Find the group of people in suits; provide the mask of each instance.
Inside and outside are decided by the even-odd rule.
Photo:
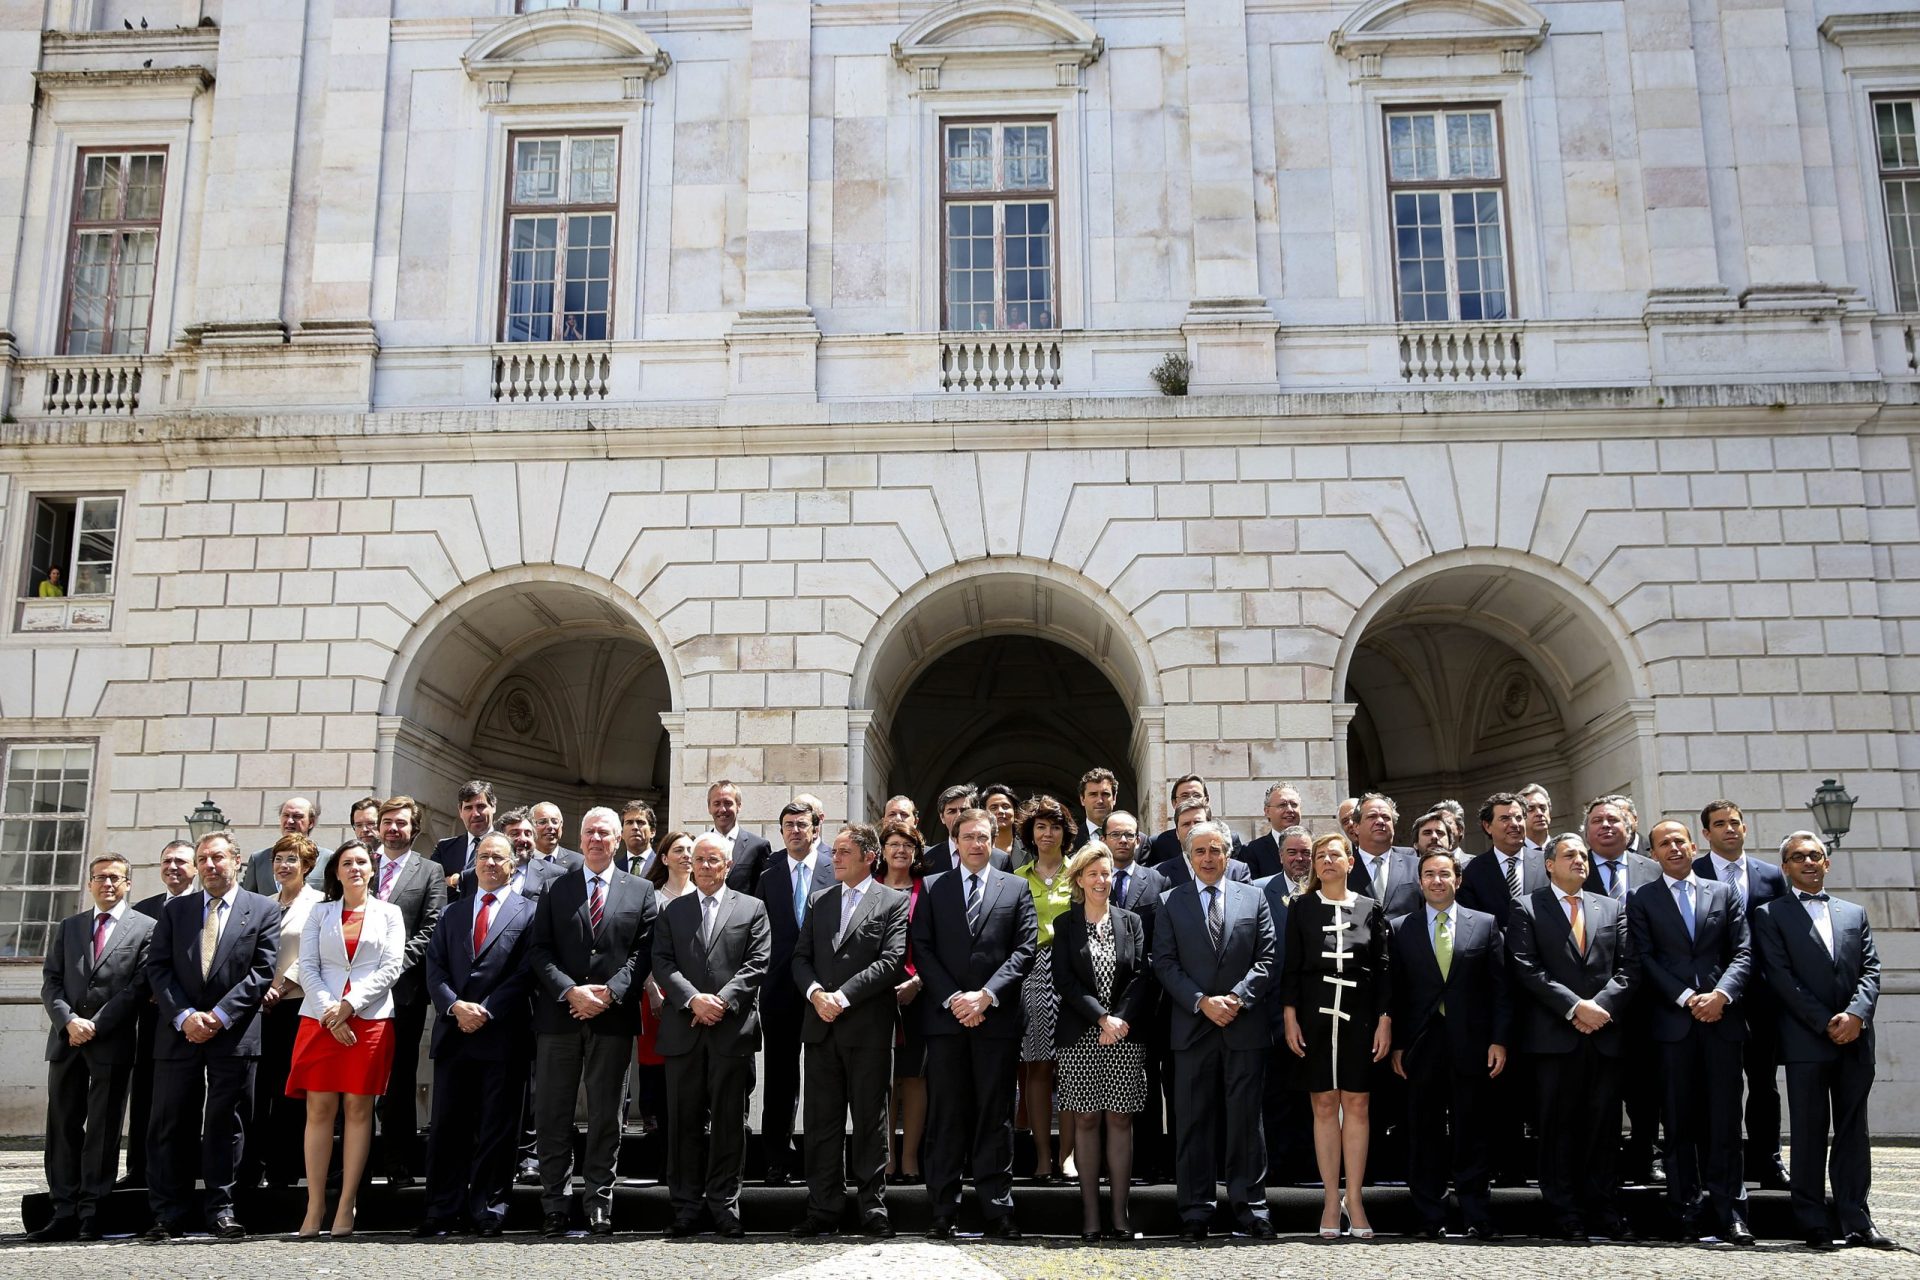
[[[204,1225],[236,1238],[235,1188],[267,1167],[247,1139],[301,1104],[309,1238],[325,1231],[337,1127],[342,1166],[330,1235],[350,1234],[377,1127],[389,1185],[411,1177],[417,1053],[427,1037],[434,1066],[422,1235],[499,1234],[529,1140],[548,1236],[583,1222],[591,1235],[612,1233],[615,1170],[636,1042],[662,1066],[672,1235],[739,1234],[749,1100],[760,1084],[770,1181],[806,1177],[808,1206],[793,1235],[892,1234],[885,1190],[895,1163],[921,1168],[936,1238],[952,1237],[968,1178],[991,1237],[1012,1238],[1016,1087],[1047,1179],[1052,1112],[1078,1171],[1085,1241],[1134,1237],[1128,1200],[1137,1139],[1172,1166],[1184,1239],[1203,1240],[1224,1218],[1254,1239],[1274,1236],[1264,1188],[1291,1153],[1311,1162],[1325,1191],[1320,1237],[1371,1238],[1363,1191],[1379,1135],[1395,1133],[1422,1236],[1446,1237],[1450,1191],[1470,1240],[1497,1239],[1489,1190],[1524,1123],[1532,1126],[1550,1235],[1582,1240],[1630,1238],[1616,1202],[1623,1154],[1655,1140],[1629,1082],[1650,1077],[1675,1233],[1750,1244],[1742,1145],[1769,1142],[1756,1045],[1785,1064],[1792,1139],[1791,1198],[1809,1244],[1891,1247],[1866,1210],[1877,957],[1863,909],[1824,892],[1829,854],[1817,835],[1795,831],[1774,868],[1747,855],[1739,806],[1716,800],[1701,813],[1704,854],[1686,822],[1659,821],[1642,838],[1626,797],[1595,799],[1581,831],[1548,835],[1544,790],[1494,794],[1478,814],[1488,851],[1462,859],[1464,813],[1437,805],[1399,846],[1393,800],[1369,793],[1341,806],[1341,831],[1309,833],[1293,786],[1267,790],[1267,833],[1246,844],[1215,816],[1204,779],[1177,780],[1170,828],[1149,840],[1105,769],[1081,780],[1081,820],[1054,798],[955,786],[937,798],[945,839],[928,847],[911,800],[894,796],[879,827],[849,823],[827,839],[820,802],[800,795],[780,813],[780,848],[739,826],[741,790],[724,780],[709,790],[710,830],[654,834],[651,808],[589,809],[571,851],[557,805],[500,813],[484,781],[460,789],[461,831],[419,857],[420,807],[406,795],[353,805],[354,837],[323,857],[310,838],[318,807],[289,800],[276,844],[247,859],[224,831],[162,855],[167,891],[130,908],[129,863],[105,856],[88,868],[92,908],[61,923],[45,961],[44,1001],[50,1018],[47,1173],[56,1215],[40,1239],[91,1238],[117,1171],[122,1114],[146,1067],[152,1102],[135,1132],[159,1240]],[[895,1157],[892,1099],[913,1081],[925,1120]]]

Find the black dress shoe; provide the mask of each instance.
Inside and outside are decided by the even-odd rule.
[[[789,1235],[797,1239],[809,1239],[836,1234],[838,1229],[837,1224],[809,1215],[790,1229]]]
[[[1208,1227],[1203,1223],[1191,1222],[1183,1225],[1178,1236],[1184,1242],[1198,1242],[1206,1240],[1208,1236]]]
[[[1505,1236],[1490,1224],[1475,1224],[1467,1226],[1466,1233],[1467,1238],[1476,1242],[1485,1243],[1492,1243],[1502,1241]]]
[[[667,1229],[665,1233],[668,1237],[677,1238],[691,1237],[699,1232],[699,1223],[697,1219],[689,1218],[681,1218],[675,1220]]]
[[[37,1243],[56,1242],[74,1240],[80,1238],[80,1225],[76,1218],[69,1216],[61,1216],[55,1218],[45,1226],[27,1234],[27,1240]]]
[[[1097,1229],[1090,1231],[1082,1231],[1080,1238],[1084,1244],[1097,1244],[1106,1238],[1105,1233]]]
[[[237,1240],[244,1239],[248,1233],[231,1210],[224,1210],[214,1216],[211,1222],[211,1230],[216,1237],[226,1240]]]
[[[594,1236],[606,1237],[614,1234],[614,1229],[610,1214],[591,1216],[588,1223],[588,1232]]]
[[[397,1189],[411,1186],[415,1181],[414,1176],[405,1168],[401,1166],[389,1166],[385,1173],[385,1181],[389,1189]]]
[[[1761,1169],[1753,1180],[1761,1190],[1780,1191],[1790,1190],[1790,1180],[1786,1168],[1777,1161],[1772,1165]]]
[[[178,1222],[164,1221],[155,1221],[144,1234],[144,1238],[150,1241],[161,1241],[180,1238],[186,1234],[185,1229]]]
[[[539,1171],[537,1161],[531,1159],[527,1159],[520,1162],[516,1170],[515,1181],[521,1185],[538,1185],[540,1181]]]
[[[1817,1251],[1826,1252],[1834,1251],[1838,1247],[1835,1241],[1827,1234],[1823,1233],[1811,1233],[1804,1237],[1803,1242],[1806,1246]]]
[[[1724,1233],[1724,1238],[1733,1245],[1745,1247],[1752,1246],[1756,1243],[1755,1236],[1745,1222],[1735,1219]]]
[[[1243,1231],[1251,1238],[1257,1240],[1274,1240],[1277,1236],[1276,1231],[1270,1221],[1263,1219],[1253,1219],[1241,1225]]]
[[[896,1233],[887,1215],[876,1213],[864,1218],[861,1229],[862,1233],[869,1237],[883,1239],[895,1239]]]
[[[1881,1233],[1875,1228],[1869,1227],[1865,1231],[1850,1233],[1845,1237],[1846,1247],[1861,1247],[1885,1250],[1892,1250],[1899,1247],[1895,1241]]]
[[[568,1216],[563,1213],[548,1213],[543,1217],[542,1236],[548,1238],[556,1238],[565,1236],[568,1232]]]
[[[949,1240],[954,1238],[954,1227],[952,1221],[935,1218],[925,1233],[926,1238],[940,1240]]]
[[[763,1185],[772,1186],[789,1186],[792,1180],[790,1173],[785,1168],[769,1167],[766,1172]]]
[[[454,1225],[450,1219],[438,1217],[429,1217],[418,1223],[411,1231],[411,1236],[416,1239],[445,1237],[453,1233]]]
[[[503,1234],[503,1224],[497,1220],[490,1219],[477,1227],[475,1234],[481,1238],[500,1238]]]
[[[1011,1240],[1023,1239],[1022,1233],[1009,1215],[991,1219],[984,1227],[983,1236],[990,1239]]]
[[[1413,1237],[1432,1241],[1439,1241],[1445,1239],[1445,1230],[1441,1224],[1430,1223],[1420,1226],[1410,1233]]]
[[[746,1235],[743,1225],[737,1221],[733,1221],[719,1228],[718,1234],[725,1239],[735,1240],[744,1239]]]

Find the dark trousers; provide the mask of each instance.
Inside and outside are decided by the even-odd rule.
[[[1370,1134],[1366,1172],[1366,1184],[1371,1185],[1384,1181],[1403,1181],[1407,1175],[1407,1140],[1408,1098],[1407,1083],[1391,1069],[1391,1056],[1369,1066],[1366,1084],[1370,1093]]]
[[[209,1218],[232,1207],[235,1182],[251,1106],[256,1060],[251,1057],[164,1059],[155,1063],[154,1106],[149,1133],[149,1200],[156,1218],[164,1223],[187,1223],[194,1208],[193,1190],[196,1177],[205,1183],[204,1214]]]
[[[768,1171],[791,1172],[795,1166],[794,1126],[800,1093],[801,1064],[800,1011],[797,1005],[791,1012],[763,999],[763,1069],[761,1133],[763,1153]]]
[[[423,996],[413,1004],[395,1004],[391,1034],[395,1041],[395,1052],[387,1090],[377,1105],[382,1141],[383,1167],[390,1172],[410,1172],[416,1156],[418,1127],[416,1094],[421,1042],[429,1005]]]
[[[304,1171],[305,1101],[287,1098],[284,1092],[300,1020],[298,1000],[280,1002],[275,1008],[260,1015],[261,1041],[246,1147],[239,1171],[239,1186],[250,1188],[257,1185],[263,1173],[288,1185],[300,1179]]]
[[[117,1174],[121,1126],[125,1111],[131,1063],[90,1068],[84,1054],[75,1051],[63,1059],[48,1064],[45,1166],[55,1217],[93,1218],[99,1203],[110,1194]]]
[[[1264,1091],[1263,1124],[1268,1160],[1265,1182],[1268,1186],[1317,1180],[1311,1106],[1306,1092],[1294,1077],[1289,1065],[1296,1061],[1289,1050],[1277,1045],[1270,1055]]]
[[[1533,1055],[1540,1137],[1539,1182],[1542,1197],[1556,1225],[1609,1235],[1619,1225],[1616,1158],[1619,1148],[1619,1096],[1621,1060],[1601,1054],[1589,1039],[1584,1039],[1570,1052]]]
[[[1489,1177],[1506,1184],[1523,1185],[1538,1178],[1537,1151],[1527,1143],[1527,1125],[1538,1113],[1533,1058],[1510,1050],[1506,1066],[1499,1077],[1483,1081],[1485,1086],[1480,1113],[1485,1127]],[[1409,1124],[1414,1122],[1410,1111]]]
[[[136,1053],[129,1084],[129,1113],[127,1129],[127,1175],[130,1185],[145,1186],[147,1182],[147,1134],[150,1123],[153,1088],[154,1050],[158,1020],[158,1007],[149,1001],[140,1008],[136,1022]]]
[[[1804,1232],[1831,1234],[1832,1227],[1822,1185],[1823,1169],[1831,1188],[1841,1234],[1863,1233],[1872,1227],[1867,1205],[1871,1161],[1868,1120],[1868,1097],[1875,1073],[1871,1042],[1862,1040],[1841,1049],[1835,1061],[1785,1064],[1790,1108],[1791,1196],[1796,1216]],[[1828,1125],[1833,1129],[1829,1165]]]
[[[1653,997],[1643,995],[1622,1017],[1622,1038],[1627,1050],[1621,1061],[1620,1094],[1631,1135],[1621,1143],[1620,1173],[1627,1181],[1641,1181],[1650,1173],[1655,1154],[1662,1149],[1659,1132],[1663,1107],[1662,1059],[1651,1037],[1650,1018],[1640,1003]]]
[[[701,1034],[690,1052],[665,1056],[668,1109],[668,1188],[676,1222],[696,1219],[704,1207],[715,1229],[724,1229],[738,1222],[740,1189],[743,1180],[748,1102],[755,1080],[754,1059],[749,1055],[732,1056],[713,1051],[712,1036]]]
[[[847,1047],[830,1037],[805,1049],[809,1086],[805,1101],[804,1129],[810,1217],[838,1222],[846,1208],[847,1150],[851,1150],[850,1166],[862,1220],[887,1214],[884,1197],[885,1168],[889,1142],[888,1091],[891,1074],[891,1047]],[[852,1133],[850,1145],[844,1138],[846,1118],[851,1111]]]
[[[536,1067],[541,1086],[535,1098],[543,1213],[560,1215],[569,1212],[576,1095],[584,1086],[587,1120],[583,1162],[585,1206],[589,1220],[611,1215],[612,1195],[621,1134],[620,1112],[626,1068],[634,1050],[634,1039],[626,1035],[599,1035],[583,1027],[555,1033],[542,1032],[537,1036]]]
[[[1444,1016],[1438,1014],[1423,1043],[1417,1043],[1403,1056],[1407,1077],[1407,1162],[1409,1194],[1424,1224],[1444,1227],[1448,1182],[1454,1186],[1466,1226],[1490,1226],[1488,1121],[1492,1118],[1490,1081],[1483,1061],[1472,1071],[1457,1069],[1444,1048]]]
[[[1184,1223],[1208,1223],[1214,1215],[1224,1133],[1225,1179],[1230,1207],[1239,1223],[1268,1218],[1264,1181],[1267,1164],[1263,1127],[1253,1119],[1261,1113],[1269,1048],[1242,1050],[1229,1048],[1221,1034],[1209,1031],[1192,1047],[1175,1051],[1175,1092],[1179,1099],[1182,1122],[1177,1130],[1176,1171],[1178,1209]]]
[[[1143,1068],[1145,1076],[1145,1106],[1135,1119],[1135,1170],[1151,1182],[1171,1169],[1172,1157],[1170,1133],[1164,1095],[1171,1089],[1171,1061],[1163,1041],[1156,1041],[1150,1028],[1143,1052]]]
[[[1012,1133],[1011,1112],[1020,1045],[1018,1038],[965,1032],[927,1036],[926,1090],[928,1103],[923,1170],[934,1221],[951,1223],[961,1200],[962,1167],[970,1159],[972,1176],[983,1212],[990,1219],[1006,1218],[1014,1211],[1011,1191]]]
[[[1742,1060],[1746,1084],[1744,1125],[1746,1171],[1755,1177],[1770,1171],[1781,1158],[1781,1131],[1782,1109],[1777,1077],[1779,1065],[1778,1012],[1771,1004],[1749,1007],[1746,1016],[1749,1036],[1743,1047]]]
[[[1662,1122],[1667,1136],[1666,1163],[1668,1204],[1684,1227],[1700,1216],[1702,1196],[1710,1201],[1715,1223],[1723,1229],[1747,1215],[1741,1137],[1741,1044],[1710,1033],[1703,1025],[1696,1025],[1680,1041],[1660,1043],[1663,1090]]]
[[[426,1162],[426,1213],[433,1218],[467,1219],[477,1226],[504,1221],[516,1164],[518,1127],[526,1072],[522,1063],[465,1059],[456,1052],[443,1052],[434,1065],[433,1098]]]

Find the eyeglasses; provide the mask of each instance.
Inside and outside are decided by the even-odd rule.
[[[113,884],[127,882],[128,877],[112,874],[95,874],[90,877],[90,882],[98,884]]]
[[[1827,860],[1827,854],[1817,851],[1797,851],[1783,855],[1782,862],[1789,863],[1823,862]]]

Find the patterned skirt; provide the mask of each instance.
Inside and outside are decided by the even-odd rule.
[[[1088,1114],[1100,1112],[1133,1113],[1143,1110],[1146,1102],[1143,1043],[1133,1035],[1113,1045],[1098,1044],[1098,1028],[1090,1028],[1075,1043],[1059,1051],[1057,1084],[1058,1104],[1061,1110]]]
[[[1025,1016],[1025,1023],[1020,1055],[1022,1063],[1055,1061],[1054,1030],[1057,1007],[1057,996],[1051,976],[1052,947],[1046,946],[1037,949],[1035,960],[1024,981],[1021,995]]]

